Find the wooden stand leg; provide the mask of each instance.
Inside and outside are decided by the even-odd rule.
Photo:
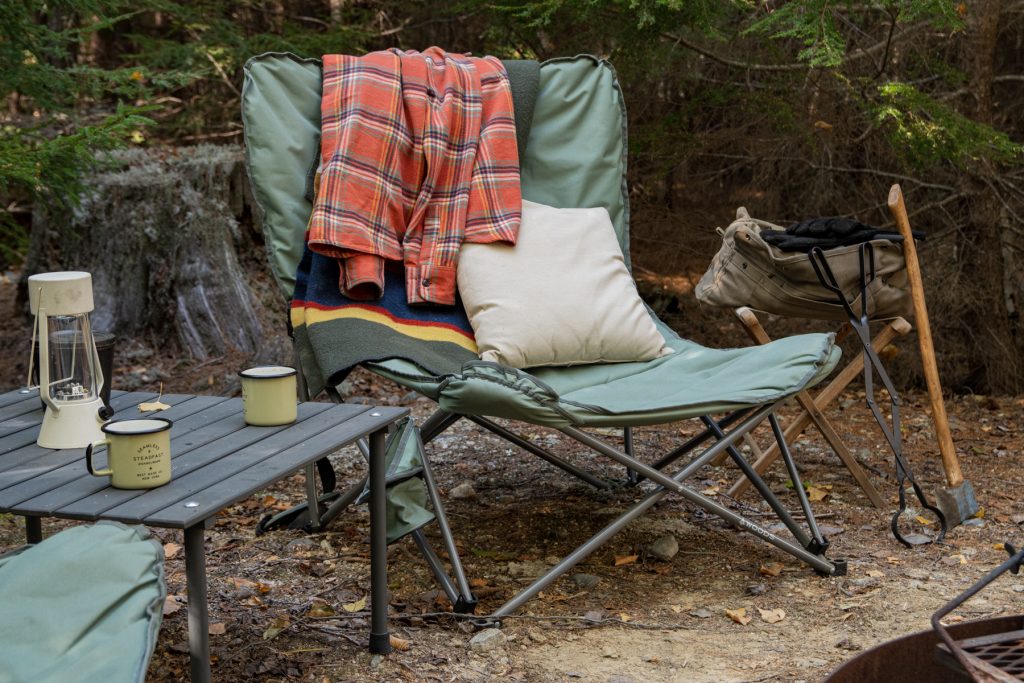
[[[814,399],[805,390],[795,396],[804,409],[784,431],[786,441],[795,440],[813,421],[845,465],[851,472],[874,506],[884,508],[884,501],[821,410],[834,400],[863,369],[863,357],[859,353]],[[877,353],[896,337],[908,333],[912,327],[902,318],[896,318],[887,324],[871,342]],[[759,345],[771,341],[753,311],[746,307],[737,309],[736,313],[748,334]],[[774,444],[754,462],[753,468],[760,474],[780,456],[778,445]],[[750,484],[746,477],[740,477],[728,491],[728,495],[735,497],[746,491]]]
[[[762,458],[764,454],[757,443],[753,438],[749,432],[741,437],[745,444],[749,446],[752,454],[756,460]],[[729,458],[728,452],[724,450],[709,462],[713,466],[718,467],[728,462]]]

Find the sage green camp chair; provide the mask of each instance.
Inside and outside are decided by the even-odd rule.
[[[129,527],[112,521],[68,528],[34,545],[30,545],[0,557],[0,683],[63,683],[73,681],[102,681],[106,683],[143,683],[157,638],[166,594],[163,547],[142,527]]]
[[[772,411],[781,401],[818,382],[832,370],[840,357],[831,335],[801,335],[750,348],[713,350],[680,337],[650,313],[673,353],[649,361],[519,370],[481,361],[467,362],[459,371],[437,376],[401,357],[364,363],[368,369],[436,401],[440,409],[419,427],[425,444],[463,417],[597,487],[617,486],[527,440],[493,419],[501,418],[554,428],[626,467],[628,484],[650,479],[655,488],[639,493],[635,505],[492,614],[494,620],[513,612],[666,495],[673,493],[805,562],[822,575],[842,574],[846,564],[824,557],[828,542],[822,537],[802,487],[793,490],[807,522],[802,527],[734,448],[739,438],[768,419],[794,482],[802,481]],[[629,210],[626,183],[626,116],[614,70],[604,60],[582,56],[548,61],[541,66],[534,112],[521,162],[521,185],[524,198],[559,208],[605,207],[611,216],[627,265],[629,261]],[[248,170],[262,218],[273,271],[287,297],[291,297],[311,206],[306,189],[308,172],[318,158],[321,76],[319,61],[277,53],[255,57],[246,65],[243,104]],[[721,452],[728,453],[789,530],[785,539],[684,483]],[[631,427],[667,423],[687,419],[702,420],[704,431],[648,465],[633,454]],[[625,449],[614,448],[586,428],[623,428]],[[462,573],[445,524],[441,528],[456,575]],[[675,462],[708,441],[713,441],[682,467],[669,471]],[[461,576],[457,576],[463,606],[476,603]],[[332,382],[304,364],[302,373],[315,384]],[[433,487],[428,485],[435,512],[444,515]]]

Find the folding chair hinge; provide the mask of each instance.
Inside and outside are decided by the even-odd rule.
[[[823,555],[826,550],[830,547],[830,543],[826,538],[819,542],[818,540],[812,538],[805,548],[811,553],[815,555]]]
[[[848,568],[847,560],[841,559],[829,560],[833,565],[833,569],[831,572],[827,572],[815,569],[815,572],[821,576],[846,576]]]
[[[453,606],[454,613],[461,614],[473,614],[478,603],[476,596],[472,595],[471,599],[467,599],[463,596],[460,595]]]
[[[494,617],[480,617],[469,620],[470,625],[472,626],[474,630],[479,631],[491,628],[501,628],[501,619]]]

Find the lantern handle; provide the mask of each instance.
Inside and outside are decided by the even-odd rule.
[[[26,389],[32,389],[32,379],[37,353],[36,346],[38,322],[38,309],[33,321],[30,349],[30,357],[26,379],[25,386]]]
[[[36,313],[39,347],[39,395],[45,404],[57,414],[61,406],[50,398],[49,355],[47,330],[42,328],[47,324],[47,317],[45,309],[40,307]]]

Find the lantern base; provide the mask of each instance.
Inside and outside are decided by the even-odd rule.
[[[83,448],[94,442],[104,440],[104,435],[100,428],[106,421],[99,415],[104,406],[102,399],[98,398],[80,403],[66,403],[61,405],[59,411],[47,406],[37,442],[40,447],[52,449]]]

